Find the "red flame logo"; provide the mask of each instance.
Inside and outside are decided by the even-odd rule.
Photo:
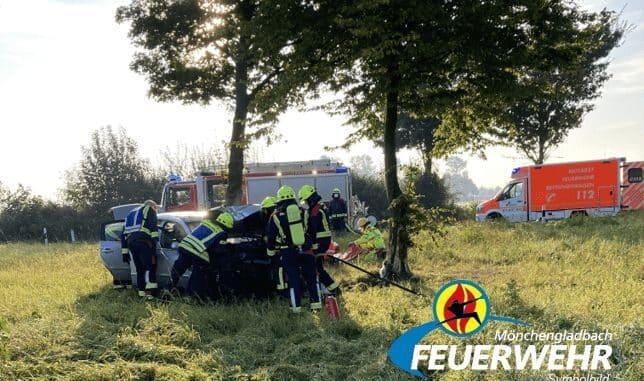
[[[466,288],[465,288],[459,283],[456,289],[448,299],[443,308],[443,312],[446,320],[445,324],[449,326],[451,330],[457,333],[466,333],[466,327],[471,317],[456,318],[456,316],[449,308],[453,303],[455,301],[460,304],[470,301],[475,299],[474,295]],[[476,309],[476,302],[463,305],[463,313],[465,314],[474,313]]]

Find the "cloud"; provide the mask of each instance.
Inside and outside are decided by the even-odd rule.
[[[644,93],[644,53],[640,53],[640,54],[621,61],[612,63],[609,70],[613,76],[606,91],[614,91],[621,94]]]

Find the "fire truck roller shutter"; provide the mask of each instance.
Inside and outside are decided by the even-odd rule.
[[[321,196],[323,201],[330,202],[332,190],[336,188],[340,189],[341,193],[341,197],[349,202],[350,198],[348,184],[348,177],[347,173],[339,173],[337,174],[325,174],[324,176],[320,176],[316,177],[315,184],[311,184],[316,188],[317,193]]]
[[[247,204],[260,204],[265,197],[270,195],[271,196],[275,195],[280,186],[279,179],[277,178],[247,178]]]

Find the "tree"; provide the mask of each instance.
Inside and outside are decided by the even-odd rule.
[[[530,96],[520,98],[504,109],[500,119],[505,127],[500,135],[504,143],[515,147],[536,164],[542,164],[547,158],[550,151],[562,143],[572,129],[580,127],[584,115],[593,109],[592,101],[600,96],[601,87],[610,76],[607,72],[609,62],[605,59],[613,48],[620,43],[625,27],[617,23],[616,15],[612,12],[605,10],[598,13],[586,13],[576,9],[571,9],[574,15],[569,22],[576,19],[583,20],[585,27],[575,31],[574,40],[570,42],[569,59],[560,65],[547,69],[533,67],[521,76],[521,85],[529,89]]]
[[[378,172],[371,156],[366,154],[361,155],[353,156],[350,159],[350,165],[351,171],[354,176],[357,175],[361,177],[378,177]]]
[[[397,137],[397,143],[399,148],[409,148],[418,150],[423,161],[424,174],[429,175],[432,171],[432,164],[434,155],[435,139],[435,134],[441,123],[439,119],[431,117],[419,119],[415,118],[409,114],[403,112],[398,117],[398,125],[396,133]]]
[[[322,31],[315,27],[319,16],[314,3],[279,0],[260,1],[256,0],[213,0],[209,1],[187,0],[132,0],[131,5],[120,7],[117,12],[117,22],[131,22],[129,37],[141,50],[135,55],[131,66],[136,72],[146,75],[150,85],[149,95],[161,101],[176,101],[207,104],[214,100],[223,101],[234,110],[229,148],[227,204],[240,203],[245,149],[251,140],[269,134],[271,125],[290,103],[302,100],[295,90],[315,76],[306,56],[294,53],[299,45],[311,44]],[[248,127],[257,127],[250,133]]]
[[[225,155],[224,150],[213,147],[190,147],[184,144],[180,144],[172,148],[168,146],[162,151],[160,156],[162,162],[160,170],[166,175],[171,174],[176,174],[184,176],[194,175],[209,168],[218,168],[226,165],[227,161]]]
[[[586,13],[577,11],[574,5],[564,0],[537,2],[525,0],[474,2],[460,0],[445,2],[394,0],[386,1],[360,0],[348,2],[341,10],[341,17],[335,18],[340,30],[351,36],[332,54],[344,56],[331,88],[343,90],[345,95],[339,103],[339,109],[350,115],[348,122],[357,127],[346,144],[351,144],[362,138],[383,141],[386,187],[392,217],[388,255],[385,266],[389,274],[406,277],[411,275],[407,262],[407,249],[412,243],[404,218],[414,201],[402,193],[398,182],[396,150],[398,146],[398,116],[402,110],[417,119],[433,117],[440,118],[446,147],[480,145],[482,133],[498,107],[515,99],[523,88],[518,85],[525,68],[537,66],[547,69],[560,65],[570,57],[578,40],[577,35],[585,27]]]
[[[140,202],[148,198],[157,199],[161,194],[163,178],[152,178],[147,169],[149,165],[147,161],[139,157],[137,143],[127,136],[124,129],[120,128],[117,133],[109,126],[92,131],[90,145],[82,148],[82,158],[77,167],[67,172],[66,185],[64,191],[64,199],[79,210],[91,212],[95,216],[101,216],[111,207],[122,204]]]

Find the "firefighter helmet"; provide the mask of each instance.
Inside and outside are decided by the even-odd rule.
[[[362,217],[358,219],[357,223],[359,227],[364,229],[366,225],[370,224],[369,220],[366,218]]]
[[[289,186],[284,186],[280,187],[277,193],[277,198],[278,202],[291,199],[295,199],[295,196],[293,188]]]
[[[314,187],[310,185],[305,185],[300,188],[300,189],[298,193],[299,199],[304,201],[309,199],[316,191]]]
[[[224,213],[219,214],[215,220],[215,222],[219,223],[222,226],[227,229],[232,229],[234,224],[234,220],[232,215],[231,214],[227,212],[222,212]]]
[[[149,200],[144,201],[143,206],[146,207],[144,206],[150,207],[154,209],[157,209],[158,206],[154,200],[148,199]]]
[[[276,198],[272,196],[268,196],[264,198],[264,199],[261,203],[261,207],[262,209],[266,209],[277,206],[276,205]]]

